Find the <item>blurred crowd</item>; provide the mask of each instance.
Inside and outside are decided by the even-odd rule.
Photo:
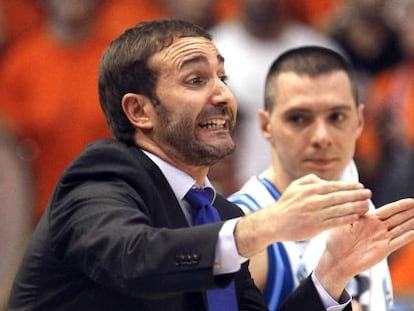
[[[0,309],[4,309],[12,278],[26,240],[43,211],[59,177],[70,162],[90,141],[110,136],[98,102],[97,85],[98,64],[103,50],[113,38],[139,22],[156,18],[171,17],[189,20],[208,29],[220,51],[224,56],[229,83],[239,102],[238,126],[235,135],[238,147],[234,154],[216,165],[209,174],[214,184],[224,195],[234,193],[248,177],[264,170],[270,163],[270,150],[260,133],[257,112],[263,106],[263,87],[268,66],[277,55],[290,48],[310,44],[328,46],[342,53],[351,61],[357,71],[360,90],[360,101],[365,104],[365,128],[356,150],[356,161],[364,184],[373,190],[373,201],[378,206],[402,197],[414,195],[414,0],[202,0],[0,0],[0,201],[0,254]],[[398,310],[414,310],[414,270],[409,266],[414,260],[414,245],[409,245],[389,258]]]

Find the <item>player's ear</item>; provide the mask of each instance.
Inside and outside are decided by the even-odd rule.
[[[358,130],[357,128],[358,138],[362,132],[364,125],[364,115],[365,105],[361,103],[357,106],[357,107],[358,125],[357,123]]]
[[[271,134],[270,115],[268,111],[262,109],[258,111],[258,115],[259,119],[260,127],[262,134],[265,139],[270,140],[272,135]]]
[[[151,129],[153,126],[154,106],[150,100],[147,96],[141,94],[131,93],[126,93],[122,98],[122,108],[126,116],[132,124],[136,127],[140,129]]]

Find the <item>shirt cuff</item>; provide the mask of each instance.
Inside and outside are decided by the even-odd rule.
[[[225,222],[220,230],[215,252],[215,261],[213,271],[214,275],[224,274],[237,272],[240,268],[241,264],[249,259],[243,257],[239,255],[236,245],[234,234],[234,230],[236,225],[240,218],[235,218]]]
[[[319,295],[321,299],[323,304],[327,311],[341,311],[350,303],[352,298],[345,288],[344,291],[341,296],[339,300],[339,302],[332,298],[329,294],[320,283],[316,276],[314,272],[311,274],[311,278]]]

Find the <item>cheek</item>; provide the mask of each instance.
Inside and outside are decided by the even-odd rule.
[[[301,132],[289,130],[281,127],[272,132],[272,140],[273,144],[279,148],[283,148],[285,150],[290,153],[294,153],[301,152],[300,150],[305,149],[307,145],[309,145],[310,140],[305,132]]]
[[[341,141],[340,142],[344,151],[344,153],[346,153],[352,157],[353,157],[355,151],[356,139],[357,138],[353,139],[348,136],[349,137],[343,137]]]
[[[272,146],[278,154],[279,158],[283,158],[288,161],[292,161],[302,154],[305,150],[307,145],[301,137],[300,135],[296,135],[285,133],[277,132],[279,133],[273,135],[272,140]]]
[[[343,128],[332,132],[333,137],[333,141],[343,146],[348,149],[353,149],[359,136],[359,131],[357,125],[355,124],[356,125],[351,125],[346,128]]]

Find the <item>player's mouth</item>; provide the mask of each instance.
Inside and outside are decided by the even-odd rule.
[[[333,158],[312,158],[310,159],[306,159],[305,161],[308,165],[321,168],[322,167],[328,167],[335,164],[336,160]]]

